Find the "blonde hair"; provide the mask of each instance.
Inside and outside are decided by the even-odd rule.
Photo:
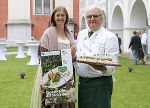
[[[59,6],[55,8],[54,9],[52,13],[50,22],[52,26],[56,26],[55,16],[56,12],[61,11],[59,10],[63,10],[66,16],[66,21],[64,26],[67,26],[69,23],[69,16],[66,8],[62,6]]]

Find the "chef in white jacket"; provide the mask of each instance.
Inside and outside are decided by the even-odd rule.
[[[79,104],[79,108],[111,108],[111,98],[113,85],[112,76],[115,72],[115,67],[113,66],[101,66],[91,65],[83,63],[78,63],[78,61],[76,65],[77,71],[78,76],[79,74],[79,91],[78,96],[79,94],[79,101],[78,99]],[[102,25],[103,18],[103,11],[97,7],[93,7],[88,9],[86,13],[86,17],[87,23],[89,28],[83,30],[79,32],[77,39],[77,52],[76,54],[78,59],[81,56],[96,56],[100,57],[105,56],[111,56],[113,60],[113,62],[118,62],[118,51],[119,53],[118,45],[118,41],[115,35],[109,31],[105,29]]]

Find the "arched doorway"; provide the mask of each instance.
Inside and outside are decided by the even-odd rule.
[[[146,9],[144,2],[141,0],[136,0],[133,5],[131,9],[130,20],[130,29],[131,27],[130,32],[130,37],[133,36],[133,31],[141,32],[140,31],[141,29],[145,29],[147,33],[147,30],[148,21]],[[149,45],[147,48],[149,49]]]
[[[85,19],[86,18],[82,17],[81,26],[80,30],[86,29],[86,24]]]
[[[123,16],[120,6],[116,6],[113,12],[112,20],[111,27],[113,29],[111,29],[114,34],[117,33],[118,33],[120,38],[121,38],[123,44],[121,46],[122,51],[124,47],[123,36],[123,25],[124,27],[123,22]]]
[[[130,24],[131,28],[136,28],[134,29],[138,30],[142,28],[145,28],[147,24],[147,16],[146,9],[144,3],[140,0],[136,0],[136,1],[133,6],[131,11],[130,18]]]

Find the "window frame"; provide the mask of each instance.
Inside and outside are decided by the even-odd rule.
[[[44,0],[40,0],[42,1],[42,13],[36,13],[35,6],[35,4],[36,0],[33,0],[33,15],[50,15],[52,11],[53,2],[52,1],[54,0],[49,0],[50,2],[50,10],[49,11],[51,12],[47,13],[44,13]]]

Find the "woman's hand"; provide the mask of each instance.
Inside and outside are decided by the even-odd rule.
[[[43,93],[44,93],[44,87],[43,83],[40,83],[40,92]]]
[[[72,45],[71,49],[72,59],[73,63],[76,59],[76,51],[77,49],[75,45]]]
[[[40,73],[40,92],[43,93],[44,93],[44,86],[42,78],[42,69],[40,64],[40,71],[39,69]]]
[[[72,57],[73,55],[74,57],[76,53],[76,49],[77,50],[75,45],[72,45],[71,50]]]

